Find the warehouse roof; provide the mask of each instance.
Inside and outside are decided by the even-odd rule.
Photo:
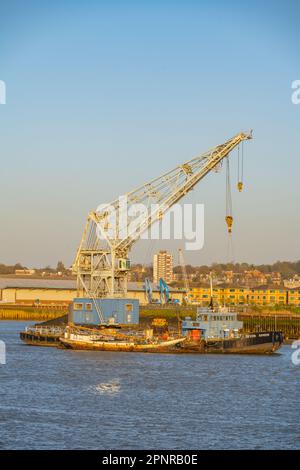
[[[0,278],[0,289],[9,288],[7,287],[14,288],[43,288],[66,289],[76,289],[76,280],[45,279],[34,279],[22,278],[18,279],[14,278]]]
[[[35,289],[39,288],[50,289],[76,289],[76,280],[47,279],[17,278],[0,278],[0,289],[11,288],[20,288]],[[144,283],[128,282],[128,291],[144,291]],[[184,292],[186,291],[176,289],[169,287],[169,292]],[[152,283],[153,291],[158,291],[157,285],[153,284]]]

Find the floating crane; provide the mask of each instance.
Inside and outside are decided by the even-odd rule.
[[[160,221],[169,209],[180,200],[202,179],[212,170],[218,167],[222,160],[229,155],[232,150],[242,142],[252,138],[252,131],[248,133],[241,132],[224,143],[213,148],[199,156],[195,157],[126,194],[126,205],[123,198],[119,198],[98,210],[89,213],[83,234],[73,266],[73,271],[77,278],[77,296],[94,298],[123,298],[127,296],[127,276],[130,269],[129,252],[135,242],[156,222]],[[146,210],[141,214],[129,216],[135,204],[142,205]],[[114,231],[109,230],[112,212],[116,213]]]

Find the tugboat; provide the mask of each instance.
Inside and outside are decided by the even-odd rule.
[[[237,313],[225,307],[215,307],[213,303],[212,284],[211,279],[211,298],[209,307],[205,308],[198,307],[195,321],[188,317],[182,322],[182,332],[187,340],[180,345],[180,352],[208,353],[247,354],[271,354],[277,351],[281,346],[283,342],[283,335],[281,331],[268,331],[248,333],[243,333],[243,322],[238,320]]]
[[[188,339],[180,345],[181,352],[214,353],[243,354],[272,354],[280,348],[283,342],[283,334],[279,331],[268,331],[248,333],[242,333],[243,323],[237,319],[237,314],[225,308],[198,308],[195,322],[190,318],[186,318],[182,323],[182,333]]]

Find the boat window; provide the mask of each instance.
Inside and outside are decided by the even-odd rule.
[[[132,312],[133,308],[133,304],[126,304],[126,308],[125,306],[127,312]]]
[[[92,304],[90,303],[86,303],[85,305],[85,309],[88,311],[92,310]]]
[[[74,310],[82,310],[83,308],[83,304],[81,303],[74,302]]]

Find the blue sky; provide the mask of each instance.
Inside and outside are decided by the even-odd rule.
[[[299,217],[299,141],[300,107],[291,103],[291,82],[300,78],[299,55],[299,3],[295,1],[268,2],[202,1],[128,1],[10,1],[0,2],[0,77],[7,85],[7,104],[0,106],[1,196],[0,262],[42,266],[62,260],[67,264],[71,263],[81,236],[87,213],[101,202],[109,201],[186,160],[227,139],[241,130],[254,129],[254,140],[245,146],[245,193],[239,194],[233,189],[233,204],[235,221],[233,237],[235,260],[262,263],[285,259],[299,259],[300,222]],[[228,260],[225,215],[225,173],[208,175],[186,201],[205,203],[205,246],[200,252],[186,253],[186,261],[194,264]],[[145,262],[145,241],[140,241],[132,253],[133,260]],[[169,248],[175,253],[178,243],[156,242],[152,249]],[[232,157],[233,184],[236,183],[236,167]]]

